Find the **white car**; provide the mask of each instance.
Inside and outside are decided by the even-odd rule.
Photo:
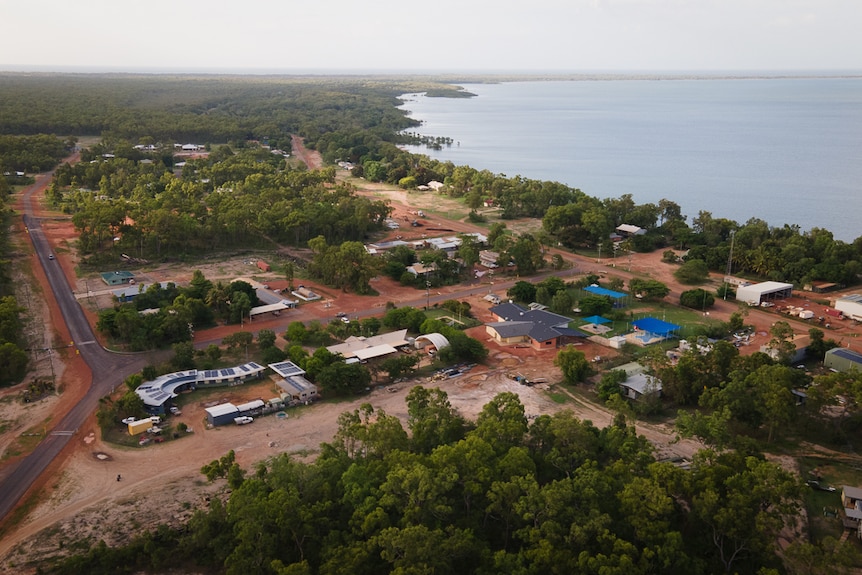
[[[244,425],[252,423],[254,420],[252,417],[248,416],[241,416],[234,419],[235,424],[240,425]]]

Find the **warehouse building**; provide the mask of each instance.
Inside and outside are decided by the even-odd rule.
[[[791,297],[793,288],[793,284],[771,281],[745,286],[740,286],[737,291],[736,299],[752,306],[758,306],[765,302],[770,302]]]
[[[862,295],[858,294],[851,294],[836,300],[835,305],[835,309],[842,312],[844,316],[848,317],[857,321],[862,321]]]
[[[824,366],[838,372],[846,372],[854,370],[862,372],[862,354],[846,348],[838,348],[829,349],[825,355],[824,362]]]
[[[241,415],[239,409],[231,403],[226,403],[210,407],[205,409],[208,424],[214,426],[226,425],[233,422],[233,420]]]

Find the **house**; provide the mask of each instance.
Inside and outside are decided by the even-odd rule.
[[[289,405],[306,404],[319,398],[317,387],[301,375],[292,375],[276,382],[276,385],[282,390],[281,395],[281,399]]]
[[[100,274],[103,282],[110,286],[113,286],[129,284],[134,284],[134,274],[128,271],[116,271],[112,272],[105,272]]]
[[[626,238],[646,234],[646,230],[637,226],[628,224],[622,224],[617,226],[615,230],[621,237]]]
[[[479,253],[479,262],[482,266],[493,269],[498,267],[497,261],[499,260],[500,256],[498,252],[487,250],[481,250]]]
[[[621,391],[624,397],[636,401],[644,396],[656,393],[661,397],[662,389],[662,384],[660,380],[650,375],[641,372],[629,375],[625,381],[620,384]]]
[[[857,533],[862,533],[862,489],[855,487],[844,485],[841,490],[841,497],[842,505],[845,516],[845,526],[857,530]]]
[[[494,340],[503,345],[510,344],[528,343],[535,349],[554,349],[576,338],[587,337],[584,333],[568,327],[571,319],[564,316],[540,309],[531,310],[512,303],[504,303],[490,308],[491,313],[499,320],[486,324],[486,331]]]
[[[426,275],[437,270],[437,266],[435,262],[433,262],[427,265],[420,263],[413,264],[407,267],[406,271],[417,277],[425,276]]]

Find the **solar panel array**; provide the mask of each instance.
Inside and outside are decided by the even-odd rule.
[[[305,371],[291,361],[282,362],[268,365],[272,369],[282,377],[286,378],[292,376],[305,374]]]

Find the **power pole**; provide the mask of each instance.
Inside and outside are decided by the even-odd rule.
[[[731,230],[730,234],[731,238],[731,242],[730,251],[726,268],[725,287],[723,296],[723,300],[726,301],[729,281],[732,273],[732,261],[734,245],[735,230]]]

